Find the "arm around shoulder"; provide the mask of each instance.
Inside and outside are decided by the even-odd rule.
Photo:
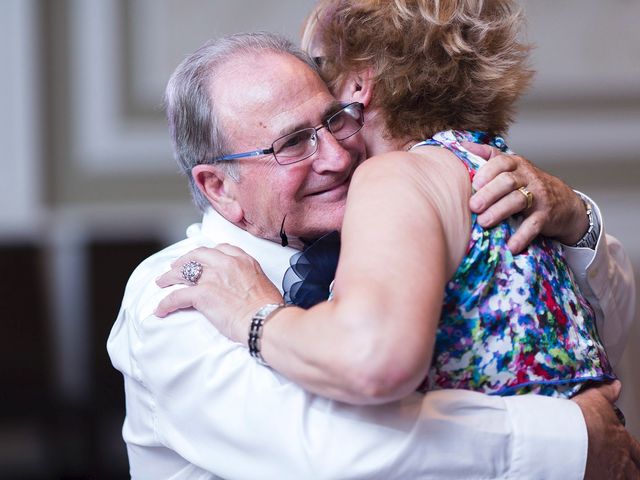
[[[573,455],[567,461],[567,445],[581,444],[581,422],[572,413],[568,401],[530,396],[528,403],[465,391],[436,391],[425,396],[413,394],[399,401],[377,406],[353,406],[316,397],[249,357],[244,348],[219,334],[202,315],[193,310],[181,311],[160,319],[150,314],[157,299],[150,297],[146,305],[129,305],[122,310],[110,341],[110,354],[125,375],[127,398],[127,418],[123,434],[132,452],[132,471],[160,479],[165,463],[144,462],[166,449],[173,453],[163,460],[181,458],[186,472],[192,465],[224,478],[349,478],[392,479],[441,477],[452,478],[522,478],[512,473],[531,467],[530,478],[571,478],[565,471],[583,468]],[[527,446],[539,444],[547,457],[541,462],[540,451]],[[564,462],[563,468],[551,469],[544,462],[554,466]],[[570,410],[564,415],[562,406]]]
[[[315,393],[351,403],[363,404],[388,402],[408,395],[419,385],[428,371],[445,285],[463,254],[468,236],[451,234],[468,228],[468,191],[455,196],[456,178],[452,179],[448,169],[452,168],[460,181],[460,189],[469,188],[469,181],[454,167],[441,158],[429,164],[422,154],[395,152],[368,160],[356,172],[351,184],[342,233],[342,249],[336,276],[333,301],[320,304],[305,312],[288,309],[278,312],[265,327],[262,342],[263,355],[271,366]]]

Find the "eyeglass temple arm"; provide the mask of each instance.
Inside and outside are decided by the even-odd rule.
[[[215,161],[228,161],[237,159],[242,158],[253,157],[268,154],[273,154],[273,148],[269,148],[267,149],[263,149],[247,152],[226,155],[219,157],[212,158]]]

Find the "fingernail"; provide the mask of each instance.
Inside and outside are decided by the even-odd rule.
[[[478,212],[484,209],[484,203],[481,198],[477,197],[475,195],[471,197],[470,202],[470,208],[474,211]]]
[[[510,242],[507,242],[508,249],[509,249],[512,255],[516,255],[521,252],[521,247],[520,249],[517,242],[508,241]]]
[[[477,217],[478,222],[482,227],[486,227],[491,224],[492,218],[490,214],[482,214]]]

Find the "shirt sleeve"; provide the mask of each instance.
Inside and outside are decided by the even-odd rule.
[[[621,359],[631,325],[635,316],[636,294],[632,264],[622,245],[616,238],[605,233],[604,221],[597,205],[588,196],[581,194],[589,200],[595,213],[600,220],[601,230],[595,250],[564,246],[565,257],[581,290],[595,311],[597,328],[612,365],[615,367]]]
[[[128,395],[127,421],[131,429],[146,416],[157,440],[197,467],[224,478],[298,479],[303,478],[375,479],[436,478],[518,478],[581,479],[586,461],[587,443],[586,428],[578,406],[572,401],[535,396],[504,398],[457,390],[434,391],[425,396],[414,394],[400,401],[378,406],[352,406],[311,395],[270,369],[257,364],[243,347],[224,338],[197,312],[186,309],[159,320],[148,309],[135,312],[122,311],[120,321],[128,321],[128,367],[135,380],[149,395],[141,405]]]

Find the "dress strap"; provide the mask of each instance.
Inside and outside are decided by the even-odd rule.
[[[506,144],[503,138],[499,136],[491,136],[484,132],[472,131],[449,130],[436,133],[433,137],[420,142],[413,146],[409,150],[423,146],[438,146],[452,151],[465,165],[469,173],[472,181],[477,170],[486,163],[486,160],[470,152],[462,146],[462,142],[471,142],[481,144],[486,144],[497,148],[501,151],[507,153],[512,153]]]

